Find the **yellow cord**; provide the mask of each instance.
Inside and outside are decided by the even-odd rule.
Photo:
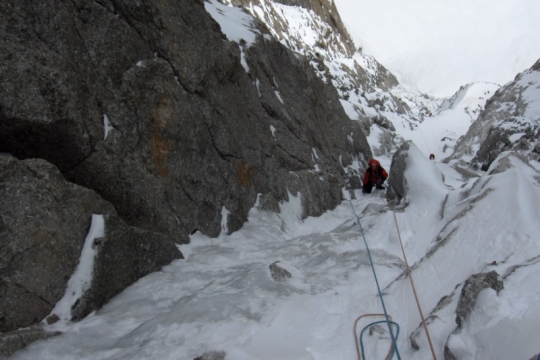
[[[400,234],[399,228],[396,215],[394,209],[392,208],[394,218],[402,251],[408,274],[411,284],[415,298],[416,302],[421,318],[423,326],[425,330],[428,341],[432,354],[434,360],[438,360],[437,359],[435,352],[431,339],[425,320],[419,301],[415,287],[411,271],[409,266],[407,260],[404,249]]]

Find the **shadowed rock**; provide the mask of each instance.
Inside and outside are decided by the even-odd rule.
[[[290,272],[278,266],[277,263],[280,261],[276,261],[269,266],[270,271],[273,279],[278,282],[283,282],[287,280],[287,278],[290,278],[291,276]]]
[[[45,318],[64,293],[66,284],[77,265],[92,214],[104,215],[106,235],[95,242],[96,254],[92,285],[71,311],[74,319],[82,318],[142,276],[181,256],[174,243],[188,243],[190,234],[198,230],[209,236],[218,236],[225,221],[229,233],[240,228],[261,193],[262,207],[276,211],[289,194],[301,195],[303,217],[319,215],[341,203],[343,188],[360,185],[358,169],[372,154],[358,123],[347,118],[335,89],[318,78],[308,62],[279,44],[261,28],[253,45],[228,41],[218,25],[206,11],[204,0],[153,1],[129,3],[121,0],[54,2],[27,0],[0,3],[0,71],[0,151],[14,155],[1,161],[0,182],[0,268],[2,285],[0,289],[0,331],[26,327]]]
[[[497,278],[500,276],[494,270],[490,272],[471,275],[466,281],[461,292],[456,311],[456,322],[460,328],[466,319],[472,311],[479,293],[486,288],[493,288],[498,294],[504,287],[503,282]]]
[[[260,31],[254,44],[228,42],[218,25],[205,10],[203,1],[146,2],[138,5],[118,1],[88,2],[84,1],[45,3],[35,0],[0,4],[0,22],[3,34],[0,46],[2,85],[0,89],[0,151],[8,152],[21,159],[42,158],[57,166],[68,180],[95,191],[114,206],[120,217],[130,225],[174,236],[178,243],[187,243],[189,234],[197,230],[215,237],[221,232],[223,206],[228,210],[227,229],[231,232],[242,227],[259,194],[270,194],[278,201],[288,201],[288,193],[301,192],[305,216],[317,216],[341,202],[341,188],[358,183],[359,174],[350,165],[355,161],[364,162],[372,154],[358,123],[349,120],[340,103],[335,89],[318,78],[309,64]],[[248,70],[240,63],[243,57]]]
[[[171,237],[126,225],[116,214],[114,207],[93,191],[66,181],[57,168],[41,159],[32,159],[21,161],[9,156],[0,156],[0,266],[0,332],[10,331],[29,326],[40,321],[49,314],[55,305],[64,295],[68,281],[77,266],[93,214],[102,214],[105,220],[105,236],[94,243],[96,254],[94,261],[93,278],[87,289],[72,310],[73,319],[79,319],[97,309],[114,296],[141,277],[182,256]]]
[[[388,180],[387,199],[388,203],[392,205],[400,204],[401,200],[406,197],[408,189],[406,178],[403,176],[406,169],[406,159],[408,155],[407,153],[410,148],[411,141],[407,141],[401,145],[399,150],[395,152],[393,156]]]

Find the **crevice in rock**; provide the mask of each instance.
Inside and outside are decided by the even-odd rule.
[[[211,140],[212,146],[216,152],[223,160],[227,161],[230,159],[235,159],[242,160],[242,158],[234,155],[228,152],[226,152],[220,149],[216,144],[215,139],[209,124],[205,123],[209,135]]]
[[[305,168],[301,170],[306,170],[310,168],[310,164],[307,164],[297,157],[291,154],[284,148],[278,143],[276,143],[276,146],[283,151],[286,155],[295,160]]]
[[[13,282],[8,279],[4,278],[3,280],[7,283],[8,283],[16,287],[33,296],[38,298],[45,303],[51,307],[55,305],[51,303],[38,294],[27,289],[27,288],[20,284],[16,283]]]

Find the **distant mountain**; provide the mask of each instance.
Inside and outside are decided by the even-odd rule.
[[[540,59],[529,69],[516,76],[515,80],[500,88],[487,102],[485,109],[471,126],[468,132],[456,146],[455,152],[448,160],[459,160],[468,162],[475,167],[487,170],[493,161],[502,153],[508,151],[513,151],[523,155],[526,159],[539,161],[540,155]]]
[[[270,33],[283,44],[300,56],[305,57],[316,71],[317,75],[327,83],[332,84],[338,93],[342,104],[349,117],[360,122],[365,133],[371,137],[370,145],[375,156],[379,156],[395,150],[404,140],[395,132],[395,128],[404,126],[414,128],[423,121],[424,116],[437,109],[441,101],[415,91],[410,90],[400,85],[395,76],[371,56],[362,53],[362,49],[355,49],[353,42],[343,24],[334,2],[327,0],[221,0],[231,6],[240,6],[264,24]]]

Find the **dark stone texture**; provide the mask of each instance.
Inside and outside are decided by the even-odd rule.
[[[122,0],[75,0],[68,2],[19,1],[0,2],[0,152],[14,155],[1,157],[0,187],[1,281],[0,332],[30,325],[46,317],[65,291],[66,283],[76,267],[92,214],[104,214],[107,235],[99,241],[92,286],[73,309],[73,318],[80,319],[140,277],[181,256],[174,243],[185,243],[196,229],[212,237],[220,234],[223,206],[228,210],[227,228],[230,233],[240,228],[260,194],[261,206],[276,212],[290,194],[301,195],[304,216],[317,216],[341,203],[342,189],[357,185],[361,176],[348,165],[371,158],[371,150],[357,122],[350,121],[340,104],[336,90],[318,79],[308,62],[262,34],[252,46],[227,41],[219,26],[205,10],[203,0],[189,0],[126,2]],[[241,65],[241,46],[249,71]]]
[[[76,267],[88,229],[92,213],[102,213],[114,211],[111,205],[103,201],[94,192],[66,182],[59,171],[44,160],[32,159],[23,162],[11,157],[1,156],[0,161],[0,284],[0,331],[9,331],[29,326],[45,317],[64,294],[67,282]]]
[[[478,295],[481,291],[487,288],[493,288],[498,294],[504,287],[503,281],[499,279],[499,275],[495,270],[485,273],[473,274],[466,280],[462,288],[456,311],[456,320],[457,327],[452,334],[459,333],[465,321],[474,308]],[[451,351],[447,342],[444,349],[444,360],[459,360]]]
[[[275,261],[277,262],[272,263],[269,267],[271,275],[274,281],[279,282],[284,282],[289,278],[292,276],[289,271],[285,270],[276,264],[280,261]]]
[[[115,216],[108,215],[105,219],[106,227],[106,237],[97,240],[94,244],[97,250],[91,287],[77,303],[72,307],[72,319],[76,321],[80,320],[94,310],[100,308],[109,300],[120,292],[126,287],[146,275],[157,270],[163,265],[168,264],[172,261],[183,257],[170,238],[161,234],[133,227],[127,227],[124,222]]]
[[[515,80],[501,87],[487,102],[485,109],[471,126],[467,133],[457,144],[453,155],[444,161],[447,162],[452,159],[457,159],[464,155],[473,155],[471,165],[484,171],[488,170],[495,159],[502,153],[506,151],[516,151],[530,160],[536,160],[535,147],[540,137],[540,129],[534,105],[530,106],[530,101],[536,97],[540,96],[540,85],[537,72],[540,71],[540,59],[531,68],[517,75]]]
[[[64,295],[67,283],[77,266],[89,227],[92,214],[104,214],[106,236],[100,240],[101,245],[95,260],[94,277],[89,289],[84,293],[73,313],[76,318],[83,317],[103,304],[139,278],[182,256],[172,239],[164,235],[130,227],[117,217],[113,206],[93,191],[66,181],[57,168],[41,159],[30,159],[22,161],[10,156],[0,156],[0,332],[10,331],[29,326],[40,321],[50,313],[54,306]]]
[[[407,182],[404,176],[404,173],[406,169],[406,159],[408,155],[408,151],[410,148],[411,141],[406,141],[401,146],[393,155],[388,181],[387,198],[388,203],[396,205],[400,203],[402,199],[406,197],[408,190]]]
[[[472,275],[466,280],[461,292],[456,311],[456,322],[460,328],[466,319],[472,311],[479,293],[486,288],[493,288],[498,294],[504,287],[503,282],[498,279],[499,275],[495,270],[487,273],[481,273]]]
[[[202,355],[195,358],[194,360],[222,360],[225,358],[226,354],[223,352],[212,351],[212,352],[205,353]]]
[[[288,200],[287,190],[303,192],[304,216],[319,214],[341,202],[341,188],[350,185],[348,178],[359,177],[354,173],[345,173],[344,169],[356,157],[363,161],[371,155],[367,142],[357,123],[350,121],[340,105],[336,91],[319,80],[307,62],[299,59],[280,44],[260,36],[252,47],[242,46],[250,70],[248,75],[240,63],[240,45],[225,41],[218,24],[206,13],[203,1],[176,1],[128,3],[119,0],[58,2],[45,5],[36,0],[0,4],[0,21],[7,36],[2,39],[0,71],[4,80],[0,93],[0,151],[9,152],[22,159],[36,157],[43,158],[57,166],[68,180],[93,190],[113,204],[119,215],[130,225],[175,236],[178,243],[187,243],[189,234],[196,230],[215,237],[221,230],[221,210],[224,205],[230,212],[228,230],[235,231],[242,225],[258,194],[271,193],[277,201]],[[114,128],[105,136],[103,125],[105,114]],[[320,155],[319,161],[313,160],[313,148]],[[316,163],[321,170],[320,174],[313,170]],[[284,104],[275,96],[280,92]],[[270,126],[276,129],[274,138]]]

